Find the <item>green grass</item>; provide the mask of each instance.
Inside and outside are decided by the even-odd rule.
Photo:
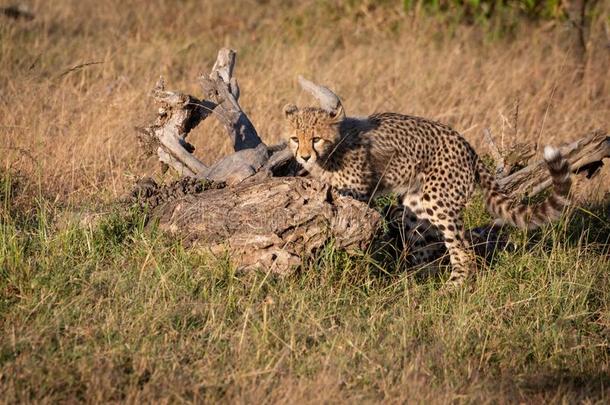
[[[389,261],[377,264],[370,256],[350,257],[328,246],[294,275],[280,280],[265,272],[237,274],[228,258],[212,258],[146,228],[139,213],[118,211],[104,215],[100,224],[72,215],[90,205],[118,199],[136,177],[159,174],[156,160],[142,160],[131,128],[151,123],[157,109],[147,94],[161,74],[170,89],[200,96],[197,77],[210,69],[220,46],[237,49],[241,104],[267,145],[282,140],[281,107],[288,102],[312,103],[296,84],[297,74],[328,85],[341,96],[349,114],[364,115],[377,111],[396,111],[440,120],[460,131],[481,154],[486,150],[481,129],[489,127],[496,138],[539,145],[571,142],[590,129],[607,127],[609,81],[606,44],[607,1],[593,9],[585,81],[571,80],[571,50],[564,38],[563,13],[555,1],[495,1],[495,12],[488,12],[492,1],[429,0],[319,0],[312,2],[207,0],[203,8],[200,1],[122,1],[28,0],[36,17],[33,21],[0,19],[0,165],[21,176],[0,175],[0,403],[73,401],[179,402],[200,400],[249,403],[358,402],[431,403],[464,402],[608,402],[610,318],[609,301],[608,206],[576,211],[568,222],[533,233],[513,233],[517,251],[498,255],[462,292],[444,296],[439,278],[420,279]],[[232,150],[222,125],[207,120],[189,136],[203,162],[212,163]],[[469,228],[487,221],[479,199],[465,214]],[[586,199],[608,190],[601,179],[592,179]],[[103,60],[64,75],[73,65]],[[509,122],[519,104],[519,122]]]
[[[117,210],[95,226],[68,225],[58,229],[52,220],[56,214],[43,203],[30,213],[35,219],[9,215],[6,200],[0,228],[0,398],[8,402],[79,400],[96,401],[137,400],[282,401],[299,402],[377,400],[422,402],[576,400],[607,401],[610,382],[610,270],[607,245],[597,234],[586,238],[586,227],[609,230],[607,220],[594,213],[577,212],[569,223],[548,227],[533,237],[517,234],[518,253],[501,254],[464,289],[452,294],[441,293],[439,279],[417,280],[407,272],[379,273],[368,257],[351,258],[328,247],[293,276],[280,279],[264,272],[237,273],[227,260],[183,249],[180,244],[144,226],[143,215]]]

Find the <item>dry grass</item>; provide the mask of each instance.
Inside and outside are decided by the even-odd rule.
[[[89,196],[114,198],[136,176],[151,172],[153,165],[138,161],[133,126],[149,122],[155,109],[146,94],[161,74],[172,88],[199,95],[196,75],[209,69],[219,48],[226,45],[238,50],[238,76],[242,90],[242,104],[267,142],[280,140],[283,129],[281,106],[290,101],[311,102],[297,90],[295,79],[301,73],[330,86],[342,96],[349,113],[360,115],[386,110],[417,114],[447,122],[459,130],[483,153],[482,129],[488,125],[504,142],[531,141],[537,144],[566,142],[593,128],[607,127],[610,107],[607,51],[595,43],[584,84],[574,82],[572,63],[562,47],[561,27],[525,28],[517,34],[494,40],[484,29],[469,27],[448,27],[441,23],[405,15],[399,6],[371,10],[364,6],[341,6],[331,1],[308,4],[243,1],[227,6],[221,1],[171,3],[159,0],[147,3],[112,1],[65,1],[58,2],[32,1],[37,18],[32,22],[4,20],[1,29],[0,107],[3,166],[9,165],[37,176],[63,200]],[[230,148],[221,129],[211,122],[199,127],[193,139],[204,161],[213,161]],[[103,62],[66,72],[73,66],[96,61]],[[516,103],[519,107],[517,130],[513,128]],[[596,25],[591,38],[596,39],[603,34]]]
[[[34,21],[0,20],[0,169],[18,174],[35,211],[24,219],[3,214],[0,223],[0,401],[140,401],[321,402],[364,401],[417,402],[608,401],[610,324],[608,262],[608,219],[583,214],[538,236],[534,249],[520,251],[497,259],[491,271],[483,272],[469,293],[450,298],[437,293],[438,281],[417,282],[407,275],[377,276],[366,260],[348,259],[329,248],[298,277],[275,281],[264,274],[236,275],[228,263],[214,261],[141,229],[137,221],[110,216],[97,230],[70,225],[59,231],[47,218],[68,208],[114,200],[138,177],[158,170],[154,161],[139,161],[133,126],[148,123],[155,111],[147,94],[161,74],[170,88],[198,95],[197,74],[209,69],[220,46],[236,48],[243,106],[268,144],[282,139],[281,107],[288,102],[310,103],[294,81],[299,73],[330,86],[342,96],[348,113],[358,115],[389,110],[432,117],[455,126],[483,153],[482,130],[488,125],[505,144],[528,141],[539,145],[569,141],[594,128],[610,127],[610,64],[601,25],[593,25],[590,60],[583,83],[575,82],[573,63],[563,47],[561,25],[522,26],[517,33],[500,35],[484,27],[455,26],[430,17],[406,15],[399,5],[369,6],[375,2],[297,1],[123,1],[33,0]],[[224,132],[211,120],[195,130],[192,141],[207,163],[230,150]],[[602,193],[608,187],[600,177],[588,190]],[[2,192],[0,204],[15,203]],[[1,192],[10,181],[0,176]]]

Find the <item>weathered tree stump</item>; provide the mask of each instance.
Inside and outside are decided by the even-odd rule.
[[[377,231],[381,217],[378,213],[352,198],[339,195],[327,185],[306,177],[276,177],[262,181],[246,181],[230,187],[215,187],[157,202],[150,213],[158,220],[160,229],[177,236],[188,246],[197,246],[215,255],[229,254],[235,264],[242,269],[261,268],[268,269],[275,273],[286,274],[302,262],[302,258],[321,248],[332,238],[336,248],[349,251],[365,250]],[[148,199],[157,197],[154,192],[149,194]]]

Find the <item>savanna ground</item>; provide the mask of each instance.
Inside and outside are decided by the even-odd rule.
[[[462,132],[481,154],[487,152],[481,131],[488,126],[502,143],[531,142],[539,146],[573,140],[592,128],[609,128],[610,106],[609,56],[607,47],[608,5],[600,2],[591,29],[585,78],[576,80],[561,18],[536,20],[513,16],[502,24],[489,20],[468,25],[449,16],[396,2],[164,1],[119,1],[35,0],[27,2],[36,16],[33,21],[0,19],[0,402],[110,401],[343,402],[504,402],[523,401],[606,402],[610,400],[610,286],[608,172],[577,186],[577,204],[565,221],[529,234],[514,232],[517,252],[499,254],[467,288],[453,295],[441,295],[439,278],[419,280],[400,268],[381,268],[366,254],[350,258],[330,246],[305,263],[299,274],[279,280],[264,272],[237,275],[228,258],[213,258],[185,248],[158,232],[143,229],[143,215],[118,212],[111,205],[140,176],[154,173],[163,179],[154,161],[140,159],[132,127],[148,123],[155,113],[147,94],[161,74],[170,88],[200,95],[196,75],[209,69],[220,46],[236,48],[242,104],[267,144],[282,139],[281,107],[288,102],[311,103],[296,87],[298,73],[332,87],[343,98],[348,114],[362,115],[383,109],[421,115],[446,122]],[[231,148],[221,127],[209,119],[192,136],[200,157],[209,163]],[[78,220],[78,211],[105,211],[98,225]],[[471,224],[484,220],[476,205],[466,215]],[[72,70],[77,64],[100,62]]]

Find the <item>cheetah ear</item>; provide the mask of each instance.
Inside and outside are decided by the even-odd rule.
[[[321,108],[327,112],[332,119],[339,121],[343,119],[345,115],[340,99],[333,91],[326,87],[312,82],[299,75],[298,77],[298,81],[300,85],[305,91],[309,92],[312,96],[318,100]]]
[[[343,107],[341,103],[339,103],[335,108],[334,110],[330,111],[329,110],[329,115],[333,121],[333,122],[337,122],[341,121],[345,117],[345,113]]]
[[[288,104],[283,107],[283,111],[285,116],[285,118],[290,119],[294,114],[298,112],[298,108],[296,105],[292,104]]]

